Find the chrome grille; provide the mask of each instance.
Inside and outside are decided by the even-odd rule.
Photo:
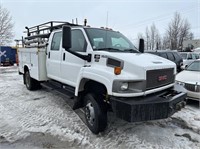
[[[200,85],[194,84],[185,83],[185,86],[184,84],[185,89],[186,89],[190,91],[196,92],[200,92]]]
[[[172,68],[168,68],[170,69],[164,69],[152,70],[148,70],[146,73],[147,80],[146,85],[146,90],[148,90],[163,86],[173,83],[174,83],[175,78],[174,73],[174,69]]]

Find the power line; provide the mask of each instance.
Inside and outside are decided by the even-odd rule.
[[[170,13],[166,14],[155,17],[143,20],[136,23],[126,24],[128,25],[123,25],[123,27],[129,26],[136,27],[142,27],[140,26],[147,24],[145,23],[152,21],[150,22],[155,21],[157,21],[155,20],[160,21],[165,20],[171,17],[174,13],[172,14],[173,13]],[[194,7],[190,7],[192,8],[185,9],[184,11],[178,11],[182,13],[180,14],[184,14],[192,11],[193,9],[194,11]]]

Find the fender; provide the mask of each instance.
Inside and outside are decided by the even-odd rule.
[[[92,80],[98,82],[102,84],[106,87],[108,95],[112,95],[112,85],[113,79],[110,74],[111,73],[109,73],[104,70],[105,71],[94,69],[96,70],[92,69],[92,71],[89,71],[91,70],[87,68],[85,69],[81,71],[80,70],[80,74],[77,80],[77,82],[75,90],[75,96],[78,96],[78,92],[83,90],[84,88],[85,83],[89,81],[90,80]],[[99,73],[100,72],[102,73]]]

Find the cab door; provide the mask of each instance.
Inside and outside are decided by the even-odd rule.
[[[66,51],[62,48],[62,55],[61,70],[61,74],[62,82],[75,87],[78,77],[80,73],[81,68],[85,65],[86,61]],[[70,50],[76,52],[81,53],[79,54],[86,55],[87,53],[87,44],[83,31],[80,29],[73,29],[71,32],[71,34],[72,46]]]
[[[52,35],[49,40],[50,41],[52,42],[48,45],[47,52],[47,76],[52,79],[54,79],[59,81],[61,76],[60,74],[61,74],[60,70],[61,64],[61,55],[62,53],[60,45],[61,41],[62,32],[60,31],[52,33]]]

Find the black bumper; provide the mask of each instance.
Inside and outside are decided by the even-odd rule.
[[[116,116],[120,118],[129,122],[135,122],[153,120],[168,118],[169,117],[177,111],[184,107],[185,105],[185,101],[186,93],[176,91],[172,89],[170,90],[164,91],[149,95],[141,97],[122,98],[116,97],[111,96],[110,98],[112,109]]]

